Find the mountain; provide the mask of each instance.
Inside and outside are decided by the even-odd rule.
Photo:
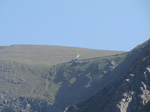
[[[108,82],[106,86],[105,87],[100,89],[99,92],[88,99],[82,102],[72,106],[68,107],[65,108],[63,112],[149,112],[150,110],[150,39],[142,44],[133,49],[121,63],[113,70],[112,69],[110,76],[109,75],[106,79],[105,77],[105,82]],[[112,80],[110,82],[109,78],[110,79]]]
[[[128,53],[124,52],[114,51],[94,50],[88,49],[67,47],[53,46],[26,45],[15,45],[11,46],[0,46],[0,107],[0,111],[3,112],[57,112],[70,105],[74,105],[87,99],[97,93],[101,88],[105,87],[104,76],[109,76],[112,71],[123,61]],[[74,60],[78,53],[80,56],[78,60],[71,61],[73,58]]]

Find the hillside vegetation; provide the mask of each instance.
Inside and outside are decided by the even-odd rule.
[[[109,51],[102,51],[94,50],[63,47],[49,46],[28,46],[16,45],[18,46],[0,47],[0,86],[0,97],[1,95],[0,104],[0,111],[5,112],[57,112],[61,110],[67,106],[75,104],[85,100],[98,92],[98,90],[104,87],[103,78],[105,76],[109,76],[112,70],[116,68],[118,64],[122,62],[128,53],[118,54],[115,53],[121,53],[123,52]],[[71,61],[72,57],[76,56],[79,52],[81,56],[79,60],[75,61]],[[63,63],[64,60],[69,61]],[[65,57],[67,53],[68,57]],[[94,58],[98,56],[100,58]],[[85,59],[89,57],[91,59]],[[63,64],[55,64],[57,63],[61,63]]]
[[[0,60],[8,60],[15,61],[23,63],[34,64],[40,64],[42,63],[52,65],[60,63],[62,63],[70,61],[73,59],[75,59],[78,54],[80,54],[80,58],[81,60],[84,59],[94,58],[104,56],[112,55],[116,54],[123,53],[122,51],[113,51],[101,50],[97,50],[81,48],[69,47],[55,46],[37,45],[14,45],[10,46],[1,46],[0,49]]]
[[[1,46],[0,49],[0,109],[1,112],[60,112],[61,110],[64,112],[150,112],[150,44],[150,40],[149,40],[139,45],[129,52],[106,51],[86,49],[54,46],[36,46],[18,45],[5,47]],[[80,58],[75,60],[75,57],[80,53]]]

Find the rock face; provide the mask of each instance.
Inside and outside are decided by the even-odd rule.
[[[95,95],[87,100],[79,104],[69,107],[68,107],[62,112],[149,112],[150,110],[150,40],[147,41],[141,45],[137,46],[136,48],[132,50],[123,62],[115,69],[114,70],[110,76],[112,80],[106,87],[101,90]]]
[[[0,104],[0,111],[3,112],[48,112],[50,109],[50,105],[46,100],[40,99],[31,98],[22,96],[21,96],[17,98],[9,98],[9,99],[4,101],[1,103]]]

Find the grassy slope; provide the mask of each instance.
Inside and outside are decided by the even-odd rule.
[[[85,60],[81,60],[77,62],[73,62],[60,64],[53,66],[49,69],[45,70],[41,69],[37,69],[35,66],[22,64],[15,62],[1,62],[1,67],[0,65],[1,71],[1,84],[5,85],[1,87],[1,95],[5,97],[3,99],[10,97],[12,97],[16,98],[20,96],[22,96],[36,98],[48,100],[49,104],[53,105],[48,109],[54,112],[57,112],[65,107],[69,105],[72,105],[84,100],[97,93],[100,88],[104,86],[101,83],[102,77],[108,75],[111,70],[112,70],[125,58],[126,54],[120,54],[122,55],[118,55],[103,57],[93,59]],[[15,80],[16,82],[20,81],[17,78],[22,79],[22,83],[17,84],[17,83],[12,82]]]
[[[84,100],[98,91],[99,87],[99,83],[102,77],[110,71],[122,61],[127,54],[115,55],[113,54],[123,53],[122,52],[110,51],[103,51],[87,49],[65,47],[51,46],[19,45],[4,47],[0,47],[0,88],[1,101],[10,97],[15,98],[22,96],[35,98],[46,99],[52,106],[52,110],[60,110],[66,106],[77,103],[78,102]],[[52,64],[60,63],[69,61],[74,58],[75,58],[77,54],[81,54],[80,61],[76,62],[59,64],[54,66]],[[88,58],[93,58],[91,59],[85,60]],[[115,56],[107,56],[109,55],[113,55]],[[105,55],[107,57],[101,57]],[[73,99],[71,100],[65,100],[67,99]],[[99,57],[101,58],[94,58]]]
[[[98,57],[122,53],[124,52],[118,51],[113,51],[97,50],[89,49],[79,48],[71,47],[53,46],[35,45],[14,45],[12,46],[0,47],[0,60],[7,60],[20,61],[20,62],[32,64],[33,63],[40,63],[51,64],[51,65],[60,63],[67,62],[75,58],[76,58],[77,55],[80,54],[80,59],[86,59]]]

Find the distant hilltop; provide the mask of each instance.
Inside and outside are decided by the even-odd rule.
[[[125,53],[122,51],[118,51],[100,50],[89,49],[83,48],[69,47],[57,46],[39,45],[12,45],[10,46],[1,46],[0,49],[0,60],[7,60],[18,61],[28,63],[43,63],[52,65],[60,63],[67,62],[73,59],[75,59],[75,55],[77,60],[79,57],[79,55],[77,57],[77,53],[78,54],[80,54],[80,58],[81,60],[84,59],[94,58],[104,56],[113,55],[121,53]]]

